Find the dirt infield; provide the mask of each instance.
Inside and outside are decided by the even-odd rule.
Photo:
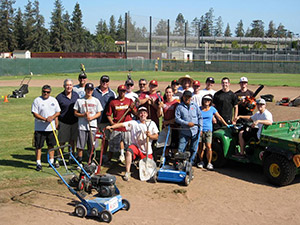
[[[300,216],[298,211],[300,196],[300,176],[296,177],[295,181],[289,186],[277,188],[272,186],[266,182],[261,168],[257,166],[231,163],[224,168],[213,171],[202,170],[195,168],[195,178],[188,187],[170,183],[146,183],[138,180],[138,171],[134,172],[133,177],[128,183],[122,181],[121,176],[125,168],[121,166],[108,171],[117,176],[117,185],[121,192],[122,196],[130,201],[132,208],[128,211],[120,211],[113,215],[112,224],[147,224],[151,225],[158,224],[234,224],[274,224],[299,224]],[[34,187],[13,188],[0,191],[0,207],[1,211],[0,218],[1,224],[28,225],[53,224],[80,224],[85,225],[99,224],[99,221],[93,218],[79,218],[73,215],[74,204],[79,200],[69,192],[65,186],[57,183],[57,178],[50,178],[38,188]],[[272,112],[275,121],[295,119],[300,119],[300,108],[279,106],[273,102],[267,104],[267,108]],[[286,97],[293,98],[300,95],[300,88],[286,87],[265,87],[260,94],[273,94],[276,100]],[[30,86],[41,86],[46,83],[55,86],[62,86],[62,80],[40,81],[32,80]],[[17,82],[1,81],[0,86],[19,86]],[[167,82],[159,82],[161,90],[169,84]],[[114,90],[119,83],[111,80],[111,86]],[[232,91],[238,90],[238,85],[231,85]],[[258,87],[249,85],[250,90],[254,90]],[[219,90],[221,85],[216,85],[214,89]],[[91,81],[96,85],[99,81]]]

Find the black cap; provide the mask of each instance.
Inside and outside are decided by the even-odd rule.
[[[83,79],[87,78],[87,75],[84,73],[80,73],[82,74],[78,74],[80,75],[77,77],[82,79],[83,77]]]
[[[193,95],[191,91],[186,90],[185,92],[184,90],[183,97],[192,97],[192,95]]]
[[[208,77],[206,80],[206,84],[208,82],[212,83],[216,83],[215,82],[213,77]]]
[[[103,81],[109,81],[110,79],[108,75],[104,75],[102,76],[101,76],[100,80]]]
[[[180,84],[177,80],[173,80],[171,83],[171,85],[176,85],[174,84],[178,85]]]
[[[134,81],[132,79],[128,79],[127,81],[126,79],[125,85],[134,85]]]
[[[88,89],[94,89],[94,85],[91,83],[87,83],[85,86],[85,90]]]
[[[51,86],[49,85],[44,85],[42,88],[42,90],[49,89],[51,92]]]

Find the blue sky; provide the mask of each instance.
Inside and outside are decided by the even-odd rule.
[[[266,30],[271,19],[275,23],[276,27],[281,23],[285,26],[285,28],[292,31],[296,34],[300,34],[300,0],[288,0],[284,1],[274,0],[254,0],[250,1],[234,0],[208,0],[204,1],[198,0],[192,0],[186,1],[180,0],[152,0],[148,1],[140,0],[76,0],[61,0],[65,10],[72,14],[76,2],[79,2],[83,15],[83,20],[84,26],[94,33],[96,24],[103,18],[108,23],[110,15],[114,15],[117,20],[121,14],[122,16],[129,11],[132,16],[136,19],[138,25],[140,23],[148,27],[148,19],[151,15],[154,21],[161,19],[169,19],[174,22],[179,12],[182,13],[186,19],[190,22],[196,17],[200,17],[206,13],[210,8],[214,9],[215,20],[219,16],[221,16],[224,24],[224,30],[228,22],[232,33],[234,33],[235,27],[241,18],[244,24],[244,31],[248,28],[253,20],[258,19],[262,20],[265,24]],[[45,18],[45,25],[48,29],[51,15],[54,8],[54,0],[39,0],[41,13]],[[20,7],[23,13],[28,0],[16,0],[14,8]]]

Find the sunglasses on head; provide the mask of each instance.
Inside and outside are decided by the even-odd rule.
[[[43,90],[42,92],[44,93],[48,93],[48,94],[52,91],[47,91]]]

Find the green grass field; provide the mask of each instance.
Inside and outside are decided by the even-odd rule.
[[[52,169],[47,169],[46,156],[46,150],[44,150],[42,158],[44,169],[39,173],[34,170],[36,165],[35,160],[35,152],[32,146],[32,140],[34,128],[34,119],[31,113],[31,105],[35,97],[39,96],[41,91],[40,87],[30,87],[26,98],[16,99],[10,98],[8,103],[4,103],[2,97],[0,100],[0,122],[1,126],[0,133],[0,167],[1,173],[0,182],[1,184],[0,189],[8,188],[13,181],[15,186],[38,185],[40,180],[55,175]],[[247,76],[251,84],[262,84],[272,86],[280,86],[285,85],[300,87],[300,74],[247,74],[225,73],[197,73],[193,72],[188,74],[195,79],[199,79],[203,83],[207,76],[213,76],[218,82],[222,77],[227,76],[231,79],[232,83],[238,83],[240,76]],[[187,73],[176,72],[132,72],[132,77],[136,80],[143,77],[149,80],[156,79],[159,81],[170,81],[173,79],[177,79]],[[112,80],[118,80],[125,81],[128,72],[102,72],[100,73],[88,73],[88,78],[92,80],[98,80],[102,74],[108,74]],[[77,80],[78,73],[74,74],[56,74],[39,76],[34,75],[33,79],[43,79],[41,80],[70,78]],[[0,97],[11,93],[16,87],[0,87]],[[2,80],[15,80],[19,83],[24,76],[11,76],[9,77],[0,77],[0,84]],[[62,88],[53,88],[51,95],[55,96],[62,91]],[[63,168],[59,169],[63,172]]]

